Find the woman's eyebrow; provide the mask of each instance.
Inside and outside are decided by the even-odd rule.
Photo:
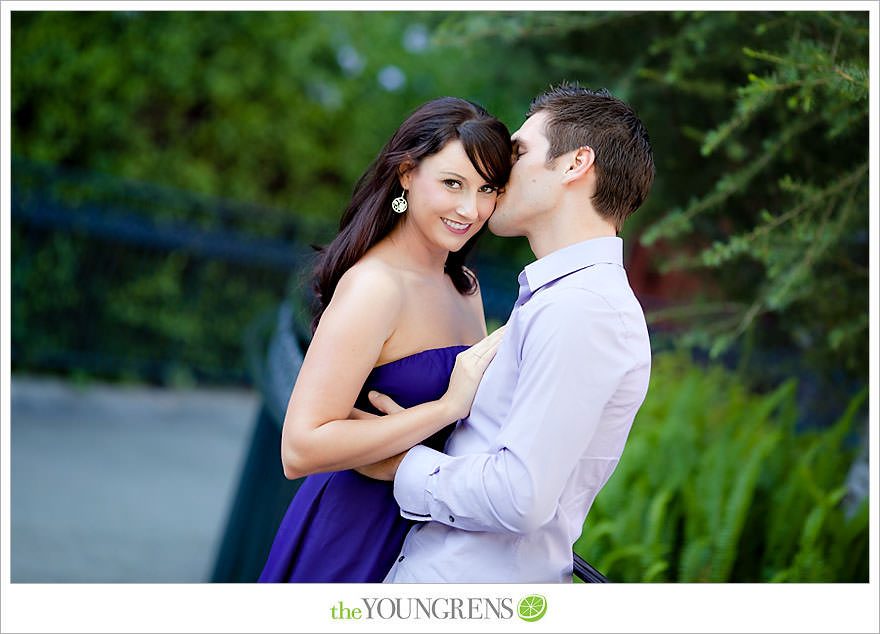
[[[459,179],[462,180],[467,180],[467,178],[455,172],[448,170],[443,170],[442,173],[445,174],[454,176]]]
[[[470,182],[467,177],[461,175],[455,172],[448,170],[441,170],[441,174],[453,176],[464,182]],[[492,184],[488,181],[483,180],[483,185],[490,185]],[[481,177],[477,181],[481,180]]]

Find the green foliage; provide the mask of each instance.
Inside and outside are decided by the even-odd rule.
[[[762,396],[748,392],[733,375],[718,367],[702,368],[676,353],[656,354],[649,394],[637,417],[619,465],[594,502],[575,550],[612,580],[630,582],[867,582],[868,566],[868,503],[849,509],[841,502],[846,492],[845,479],[854,456],[850,434],[859,431],[866,391],[857,396],[835,426],[821,431],[795,431],[798,414],[793,380]]]
[[[734,330],[737,335],[748,329],[761,314],[770,312],[795,317],[799,333],[817,333],[819,346],[854,369],[865,371],[863,345],[867,330],[867,220],[868,208],[866,128],[868,113],[867,42],[866,14],[798,14],[760,21],[754,28],[770,51],[743,47],[744,57],[761,62],[761,72],[748,72],[748,83],[739,88],[731,117],[704,135],[701,153],[707,157],[735,148],[753,147],[746,157],[727,163],[728,170],[716,183],[714,191],[669,214],[643,235],[646,244],[661,238],[675,238],[691,230],[694,217],[742,210],[748,220],[718,236],[698,253],[680,259],[675,266],[717,268],[739,266],[743,257],[759,262],[763,277],[745,300]],[[764,183],[760,192],[752,183],[760,176]]]
[[[277,305],[277,297],[283,293],[286,274],[246,267],[236,263],[200,258],[177,250],[167,254],[89,238],[76,233],[44,233],[13,226],[12,313],[13,368],[50,370],[180,385],[196,382],[238,382],[247,379],[241,347],[243,330],[259,311]]]

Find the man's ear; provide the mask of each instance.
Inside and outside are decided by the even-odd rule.
[[[402,188],[406,190],[410,190],[410,185],[414,175],[413,171],[416,165],[414,161],[407,159],[398,167],[398,179]]]
[[[595,153],[592,147],[587,146],[583,146],[570,154],[567,168],[563,174],[563,183],[571,182],[583,177],[592,169],[595,164]]]

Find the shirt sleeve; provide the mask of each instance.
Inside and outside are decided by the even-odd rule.
[[[554,518],[563,490],[599,426],[605,408],[633,361],[622,318],[600,295],[581,289],[566,289],[544,299],[525,320],[522,336],[520,369],[508,418],[501,426],[495,452],[452,457],[420,446],[410,451],[400,465],[394,483],[394,493],[405,517],[417,520],[434,520],[459,529],[524,534],[536,530]]]

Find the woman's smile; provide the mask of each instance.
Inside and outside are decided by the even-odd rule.
[[[464,234],[468,232],[472,225],[472,223],[461,223],[455,222],[446,218],[440,218],[450,231],[456,234]]]

